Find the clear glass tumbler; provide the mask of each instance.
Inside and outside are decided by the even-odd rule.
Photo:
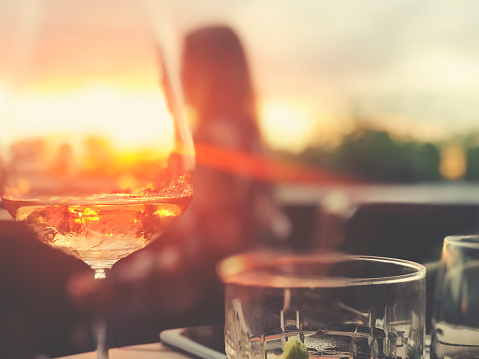
[[[314,255],[268,252],[254,252],[227,258],[218,264],[218,272],[225,285],[225,332],[226,354],[229,359],[290,357],[284,351],[286,343],[294,338],[295,346],[301,347],[293,357],[302,351],[303,357],[316,358],[320,357],[343,358],[422,358],[424,354],[425,314],[425,268],[421,265],[404,260],[333,253]]]
[[[445,238],[440,266],[436,286],[433,312],[431,358],[479,358],[479,236],[451,236]]]

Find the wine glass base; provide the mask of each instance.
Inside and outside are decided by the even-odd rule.
[[[103,260],[99,261],[95,260],[89,260],[83,259],[87,265],[88,264],[93,270],[104,269],[111,269],[111,268],[118,260],[119,259],[107,260]]]
[[[102,279],[106,278],[106,274],[104,269],[102,268],[97,268],[96,270],[95,268],[95,273],[94,278],[97,279]]]
[[[95,279],[104,279],[106,276],[106,270],[111,269],[111,267],[118,261],[116,260],[96,261],[89,261],[85,260],[85,261],[95,272]]]

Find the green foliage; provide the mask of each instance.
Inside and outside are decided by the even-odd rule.
[[[475,181],[479,181],[479,146],[475,145],[467,149],[466,154],[467,161],[466,174],[466,179],[468,180]]]
[[[440,147],[436,144],[393,139],[389,133],[369,128],[359,128],[343,138],[342,142],[333,150],[327,150],[323,148],[309,148],[301,154],[301,159],[308,163],[333,170],[358,178],[374,182],[395,183],[407,183],[423,181],[438,181],[442,179],[439,171],[440,163]],[[477,173],[479,177],[479,165]]]

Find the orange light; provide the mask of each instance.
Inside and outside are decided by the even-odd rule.
[[[89,137],[104,138],[114,151],[126,160],[133,150],[144,149],[145,153],[162,153],[165,158],[174,149],[174,129],[173,120],[162,92],[156,88],[148,88],[141,90],[122,88],[115,88],[98,84],[89,87],[68,91],[50,93],[46,92],[27,93],[20,98],[18,102],[19,106],[17,111],[14,132],[25,137],[38,137],[46,134],[57,133],[59,138],[72,138]]]
[[[161,208],[156,211],[155,210],[155,215],[159,216],[161,218],[166,217],[177,216],[181,214],[181,211],[179,207],[175,206],[170,206],[167,208]]]
[[[260,103],[259,110],[260,128],[268,143],[273,147],[283,149],[287,149],[298,153],[310,144],[317,120],[317,105],[312,105],[305,101],[296,100],[293,98],[286,99],[278,98],[265,99]]]
[[[351,185],[360,184],[359,180],[350,178],[342,174],[306,166],[297,163],[293,161],[280,160],[224,148],[204,143],[198,142],[195,145],[197,161],[200,165],[235,174],[264,181],[275,183],[303,183],[327,185]]]
[[[441,156],[440,171],[443,177],[450,180],[457,180],[461,179],[465,176],[466,172],[467,162],[466,156],[464,148],[458,145],[450,145],[443,149]]]
[[[118,184],[119,186],[122,190],[133,189],[138,185],[138,182],[134,176],[130,174],[124,174],[122,175],[121,175],[118,181]]]
[[[30,188],[30,183],[28,179],[24,178],[20,178],[19,180],[18,187],[20,191],[20,193],[25,194],[23,193],[28,193]]]

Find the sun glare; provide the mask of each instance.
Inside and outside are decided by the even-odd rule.
[[[273,148],[289,150],[295,152],[299,152],[307,147],[311,142],[317,118],[314,111],[314,107],[305,102],[276,98],[272,99],[267,99],[262,102],[259,107],[260,121],[259,125],[266,140]]]
[[[6,103],[7,91],[6,87],[0,83],[0,113],[4,113],[3,112],[5,108]]]
[[[50,93],[33,93],[21,98],[18,103],[18,111],[14,130],[19,134],[23,134],[27,137],[53,133],[60,135],[91,135],[108,139],[115,148],[120,151],[127,151],[132,148],[157,149],[163,152],[170,152],[174,145],[174,127],[172,118],[163,95],[159,90],[139,91],[131,91],[112,88],[100,85],[95,85],[76,92]]]

